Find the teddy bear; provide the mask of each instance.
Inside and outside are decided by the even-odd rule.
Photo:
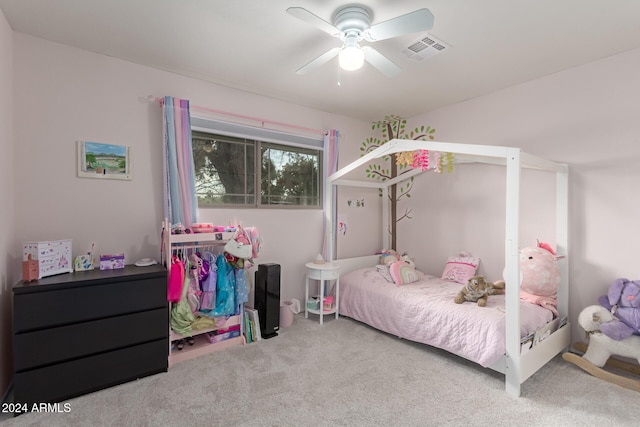
[[[466,301],[471,302],[477,302],[478,306],[482,307],[486,306],[487,302],[488,296],[493,295],[505,294],[505,281],[499,281],[492,283],[485,280],[484,276],[474,276],[469,279],[467,283],[456,296],[454,300],[455,303],[460,304]]]

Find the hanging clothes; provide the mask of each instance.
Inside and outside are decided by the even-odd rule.
[[[208,260],[204,259],[204,255],[199,252],[196,252],[196,254],[201,260],[201,266],[199,278],[199,282],[202,288],[202,283],[208,278],[210,266],[210,262]]]
[[[170,323],[171,327],[175,332],[185,336],[191,336],[192,332],[192,323],[194,322],[195,318],[187,299],[188,284],[186,282],[182,288],[182,294],[179,302],[173,304],[171,310]],[[188,275],[185,280],[189,280]]]
[[[169,302],[177,302],[180,300],[182,293],[182,289],[184,282],[184,264],[176,255],[172,255],[171,266],[168,279],[168,285],[167,298]]]
[[[195,332],[207,329],[212,329],[216,327],[217,323],[215,318],[207,316],[198,316],[195,320],[191,325],[193,332]]]
[[[220,316],[231,315],[235,313],[235,285],[236,280],[234,271],[227,260],[224,256],[218,256],[216,260],[217,270],[216,301],[216,308],[206,314],[215,317]]]
[[[193,314],[197,313],[200,307],[200,299],[201,291],[199,281],[201,259],[194,254],[189,255],[188,268],[189,273],[184,286],[188,286],[187,296],[187,300]]]
[[[236,288],[236,306],[248,302],[248,292],[246,280],[246,270],[243,268],[235,268]]]
[[[200,296],[200,310],[204,312],[215,310],[216,305],[216,296],[217,274],[216,256],[210,252],[205,252],[203,255],[203,264],[209,265],[207,277],[201,282],[201,288],[202,292]]]

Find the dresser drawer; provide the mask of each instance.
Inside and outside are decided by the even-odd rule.
[[[157,308],[168,307],[166,289],[166,276],[155,278],[149,278],[138,280],[130,280],[113,283],[92,284],[55,290],[44,290],[37,292],[14,294],[14,332],[18,333],[104,318]]]
[[[14,403],[27,404],[30,408],[33,403],[50,402],[59,402],[83,394],[95,391],[153,374],[166,371],[168,367],[167,353],[168,349],[168,340],[160,340],[119,350],[32,370],[16,373],[14,379]]]
[[[63,326],[14,335],[14,365],[17,372],[75,359],[82,357],[161,339],[168,339],[168,310],[162,308],[144,312]]]

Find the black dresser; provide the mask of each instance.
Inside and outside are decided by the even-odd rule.
[[[14,360],[15,372],[13,392],[15,404],[53,403],[149,375],[168,370],[169,336],[166,269],[159,265],[145,267],[127,266],[123,269],[114,270],[77,272],[48,277],[30,283],[20,282],[13,288],[14,296]]]

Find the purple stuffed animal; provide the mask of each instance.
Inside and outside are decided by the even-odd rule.
[[[619,278],[609,287],[608,294],[600,297],[598,301],[601,305],[609,310],[620,322],[613,321],[601,324],[601,331],[612,339],[620,341],[633,335],[640,335],[640,281],[630,281],[624,278]]]

